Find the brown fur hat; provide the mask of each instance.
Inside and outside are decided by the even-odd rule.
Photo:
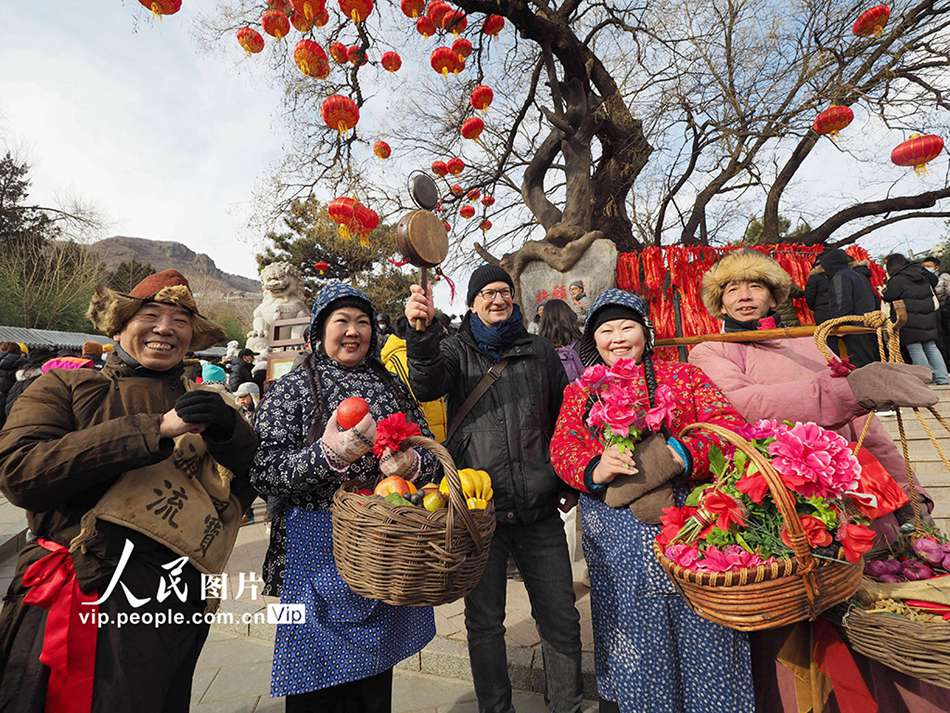
[[[216,324],[200,314],[186,278],[178,271],[170,269],[147,276],[127,294],[121,293],[104,286],[98,286],[92,297],[86,316],[96,329],[106,336],[115,337],[146,302],[156,302],[175,305],[189,311],[192,316],[193,335],[189,350],[199,351],[226,339],[224,331]]]
[[[723,303],[722,299],[725,287],[730,282],[737,280],[762,282],[770,288],[773,298],[778,306],[788,299],[791,287],[791,279],[787,272],[772,258],[758,251],[750,249],[738,249],[723,257],[704,274],[702,281],[702,298],[706,307],[715,318],[720,319],[723,314]]]

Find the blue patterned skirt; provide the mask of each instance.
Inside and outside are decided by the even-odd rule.
[[[617,703],[622,713],[753,713],[754,697],[748,639],[745,634],[714,624],[694,614],[657,562],[651,546],[660,528],[639,522],[627,508],[611,509],[599,499],[582,496],[583,545],[592,584],[591,599],[597,681],[600,696]]]
[[[396,607],[355,594],[339,575],[332,554],[332,527],[330,511],[290,508],[284,514],[287,542],[287,558],[281,594],[281,603],[303,603],[306,608],[306,622],[302,624],[281,624],[277,626],[271,688],[271,695],[275,697],[309,692],[376,675],[421,650],[436,634],[432,607]]]

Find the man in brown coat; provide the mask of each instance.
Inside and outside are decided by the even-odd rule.
[[[184,354],[222,340],[221,330],[199,313],[186,279],[172,269],[147,277],[127,295],[101,287],[94,296],[87,316],[98,329],[118,343],[101,370],[52,370],[37,379],[16,402],[0,435],[0,488],[11,502],[26,509],[33,540],[22,550],[0,617],[0,711],[150,712],[188,711],[194,667],[210,626],[205,621],[207,575],[222,571],[232,549],[242,514],[253,497],[247,473],[257,441],[247,422],[216,393],[200,389],[182,376]]]

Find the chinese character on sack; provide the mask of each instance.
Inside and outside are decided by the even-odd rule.
[[[146,505],[146,509],[153,512],[156,516],[167,521],[172,527],[177,529],[178,525],[173,518],[181,511],[184,505],[184,501],[188,499],[187,494],[183,488],[179,489],[175,489],[170,481],[164,480],[164,487],[172,492],[166,495],[165,491],[154,487],[153,492],[160,497],[155,501]]]
[[[223,600],[227,599],[228,585],[228,577],[227,573],[213,574],[207,574],[201,573],[201,597],[203,600],[210,599],[218,599]]]
[[[552,291],[551,297],[554,299],[558,299],[566,302],[568,300],[566,288],[563,284],[561,284],[554,287]]]
[[[257,600],[257,585],[264,582],[254,572],[239,572],[239,581],[237,591],[234,596],[235,599],[239,599],[247,586],[249,590],[251,600]]]
[[[125,568],[130,558],[134,545],[130,540],[126,539],[124,545],[122,553],[111,580],[102,596],[94,602],[81,602],[81,604],[90,606],[102,604],[110,597],[117,584],[121,586],[130,605],[134,608],[138,608],[148,603],[151,599],[150,597],[141,599],[134,596],[125,584],[120,581]]]
[[[164,578],[160,579],[157,595],[157,602],[163,602],[172,593],[176,594],[181,602],[185,602],[188,590],[187,583],[182,583],[181,576],[184,567],[188,562],[188,557],[184,556],[162,565],[163,569],[169,570],[168,581]]]
[[[222,530],[222,521],[217,517],[209,514],[204,517],[205,528],[201,542],[199,546],[203,557],[207,555],[207,551],[214,539]]]
[[[536,290],[535,297],[535,302],[539,304],[549,299],[549,295],[548,291],[544,289]]]

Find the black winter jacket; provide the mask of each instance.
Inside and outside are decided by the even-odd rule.
[[[501,377],[475,405],[446,445],[459,468],[471,467],[487,471],[492,478],[496,516],[499,522],[528,524],[556,513],[562,483],[551,466],[549,448],[567,382],[558,354],[544,338],[525,333],[502,356],[510,361]],[[441,326],[436,321],[424,332],[410,331],[406,338],[410,386],[418,401],[431,401],[446,395],[448,422],[452,422],[457,411],[492,365],[492,361],[477,348],[469,326],[470,312],[457,335],[443,338]]]
[[[933,288],[937,282],[937,276],[916,264],[907,264],[890,276],[883,294],[883,299],[888,302],[903,300],[908,314],[907,322],[901,330],[900,336],[902,344],[911,344],[938,340],[938,313],[935,308]]]
[[[5,404],[8,393],[17,380],[16,375],[17,370],[21,369],[27,360],[21,354],[11,353],[4,353],[0,355],[0,405]],[[0,408],[0,426],[1,428],[5,420],[5,414],[4,409]]]
[[[227,390],[234,393],[242,383],[254,381],[252,374],[252,365],[248,364],[238,357],[233,357],[230,364],[227,382]]]
[[[832,307],[830,279],[823,269],[817,268],[810,273],[806,284],[805,293],[806,302],[814,315],[816,325],[832,318]]]

